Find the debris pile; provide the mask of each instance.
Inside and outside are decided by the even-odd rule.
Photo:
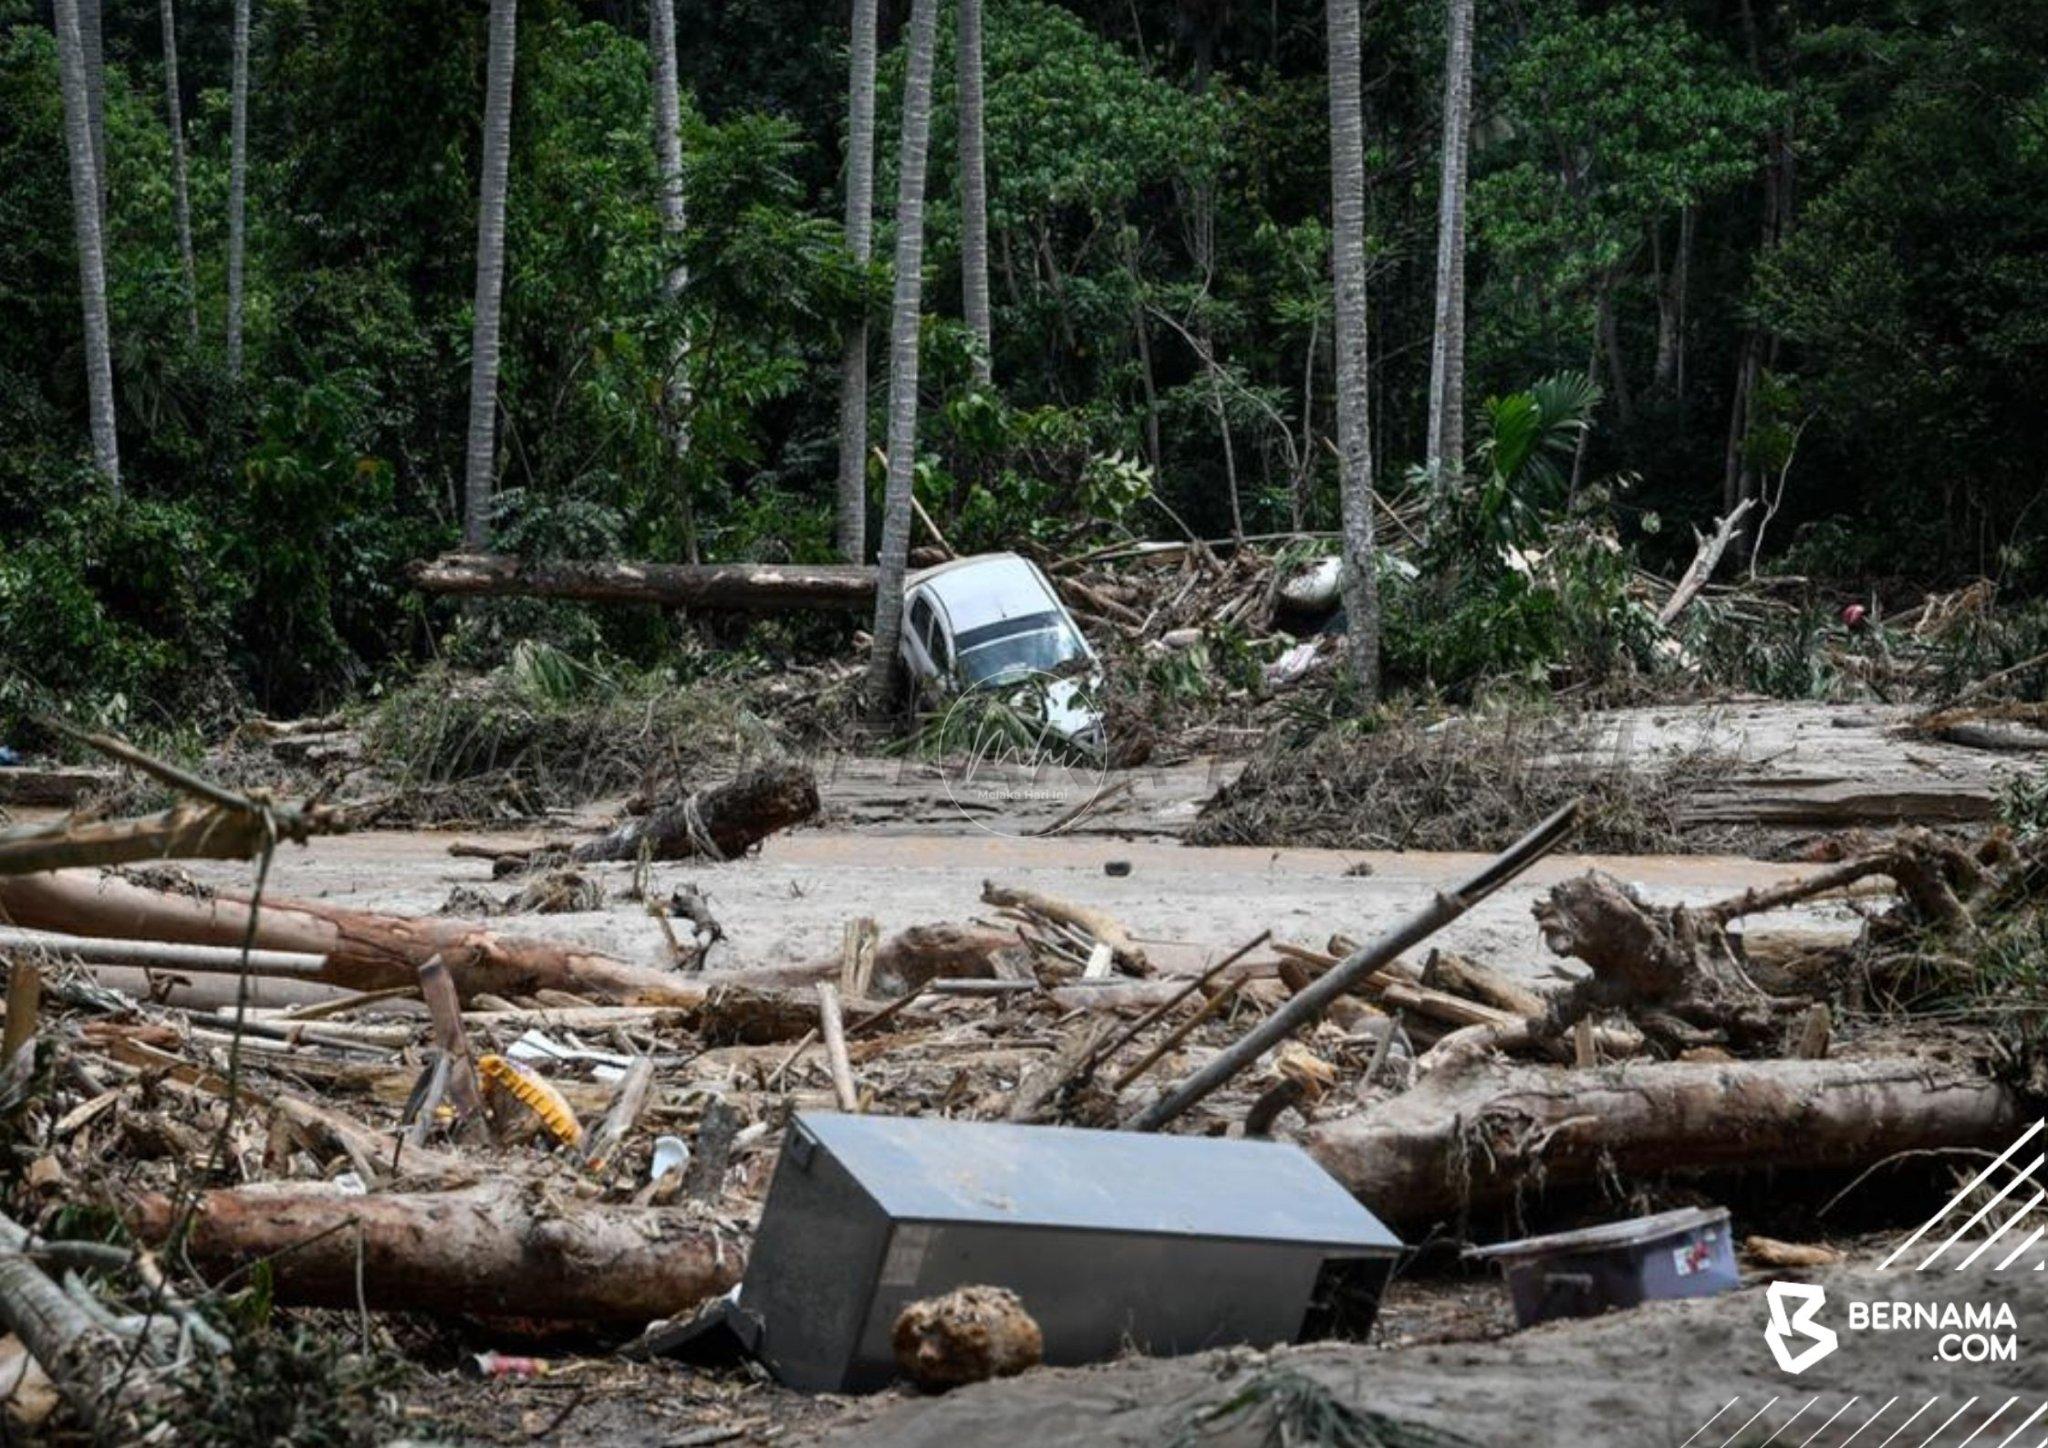
[[[993,915],[894,930],[854,919],[834,956],[709,970],[701,949],[655,965],[456,917],[391,915],[316,901],[240,895],[83,867],[134,858],[118,841],[201,854],[226,838],[262,858],[291,818],[316,835],[336,818],[237,795],[143,759],[220,823],[217,836],[151,821],[21,826],[0,831],[0,952],[9,972],[0,1078],[11,1136],[27,1163],[0,1216],[0,1312],[78,1415],[146,1417],[195,1358],[225,1359],[235,1327],[218,1309],[224,1285],[261,1278],[277,1306],[484,1321],[511,1344],[518,1319],[568,1323],[624,1343],[650,1322],[686,1317],[742,1280],[771,1171],[799,1110],[1291,1139],[1390,1224],[1420,1232],[1581,1186],[1790,1163],[1855,1170],[1902,1152],[2003,1142],[2021,1117],[2020,1093],[1982,1051],[1872,1027],[1871,1006],[1913,1004],[1932,970],[1988,988],[2000,931],[2039,910],[2044,845],[1999,832],[1966,843],[1911,830],[1873,841],[1820,870],[1710,906],[1658,906],[1597,872],[1558,882],[1538,905],[1532,938],[1572,964],[1565,980],[1511,972],[1429,947],[1437,930],[1566,840],[1580,808],[1568,802],[1466,881],[1367,943],[1274,940],[1168,951],[1101,906],[991,879],[978,902]],[[895,1353],[915,1381],[935,1385],[1028,1369],[1043,1348],[1037,1321],[999,1282],[961,1281],[962,1292],[893,1317]],[[1888,881],[1858,940],[1792,952],[1751,951],[1743,921]],[[626,890],[645,900],[649,824]],[[148,1369],[113,1385],[107,1364],[138,1353]]]

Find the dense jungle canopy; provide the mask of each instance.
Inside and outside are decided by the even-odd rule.
[[[1424,585],[1483,546],[1527,547],[1569,516],[1670,574],[1735,501],[1757,499],[1737,567],[1829,578],[1866,593],[1990,577],[2021,599],[2048,585],[2040,400],[2048,394],[2048,7],[2012,0],[1477,0],[1471,26],[1462,447],[1429,466],[1449,23],[1444,0],[1379,0],[1360,33],[1365,189],[1366,411],[1374,488],[1429,532]],[[492,5],[438,0],[0,0],[0,718],[50,700],[112,722],[321,706],[442,648],[456,611],[410,592],[403,566],[461,535]],[[1326,8],[1296,0],[986,0],[982,23],[989,346],[965,320],[957,6],[935,26],[914,465],[916,496],[959,548],[1071,544],[1087,522],[1153,537],[1335,531],[1339,519]],[[892,268],[909,3],[880,4],[872,259],[854,256],[843,225],[850,38],[846,8],[795,0],[675,0],[682,224],[666,213],[647,4],[523,0],[512,73],[488,543],[501,551],[581,557],[831,560],[848,329],[869,318],[867,550],[880,538]],[[96,458],[59,42],[61,11],[98,15],[104,283],[119,488]],[[1459,671],[1422,632],[1462,616],[1466,650],[1500,643],[1495,614],[1395,595],[1386,604],[1389,675],[1441,684]],[[534,612],[515,622],[462,617],[458,640],[546,627],[581,648],[651,657],[675,622]],[[247,16],[246,224],[232,225],[236,12]]]

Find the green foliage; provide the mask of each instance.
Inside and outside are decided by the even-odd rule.
[[[1730,455],[1778,498],[1762,562],[1895,595],[1942,575],[1994,576],[2006,606],[2048,588],[2047,446],[2024,425],[2048,381],[2048,23],[2003,0],[1864,0],[1748,11],[1541,0],[1480,18],[1468,274],[1475,449],[1435,501],[1422,577],[1389,581],[1395,676],[1461,694],[1495,680],[1592,682],[1647,667],[1617,537],[1669,573],[1718,500]],[[53,41],[42,8],[0,0],[0,573],[9,591],[4,707],[55,695],[110,718],[319,707],[433,651],[496,665],[528,634],[579,656],[661,663],[679,633],[654,616],[526,605],[461,617],[407,593],[402,563],[452,542],[466,423],[485,7],[411,0],[259,6],[253,51],[246,381],[232,387],[223,369],[227,9],[187,6],[181,33],[200,329],[192,337],[174,227],[155,9],[107,9],[108,279],[128,517],[91,497],[69,195]],[[995,383],[977,382],[959,306],[955,27],[942,22],[931,155],[918,495],[958,547],[1064,546],[1096,533],[1203,532],[1333,527],[1326,78],[1321,6],[988,0],[985,47]],[[858,269],[839,234],[845,36],[795,0],[681,0],[686,228],[669,236],[658,209],[644,8],[529,0],[520,7],[494,542],[527,553],[818,560],[830,557],[835,399],[843,326],[887,297],[888,236]],[[1433,310],[1443,7],[1401,0],[1366,15],[1373,428],[1379,487],[1393,494],[1421,454]],[[1834,689],[1827,663],[1794,656],[1827,618],[1775,619],[1748,639],[1687,641],[1777,689]],[[877,217],[888,230],[901,48],[882,60]],[[163,539],[173,586],[152,602],[123,582],[123,538]],[[1742,426],[1728,438],[1739,359],[1753,329],[1763,365]],[[1956,667],[2014,658],[2019,628],[1954,651]],[[1607,395],[1571,382],[1593,351]]]
[[[1562,374],[1485,404],[1476,477],[1445,477],[1431,496],[1427,540],[1416,567],[1382,572],[1382,599],[1387,618],[1385,650],[1392,675],[1465,698],[1489,682],[1533,685],[1602,683],[1646,658],[1655,628],[1645,608],[1630,596],[1635,563],[1607,522],[1608,489],[1590,488],[1574,499],[1568,485],[1574,451],[1601,393],[1583,376]]]
[[[1498,305],[1516,325],[1545,325],[1533,310],[1609,286],[1651,221],[1722,191],[1747,177],[1759,158],[1761,137],[1781,109],[1777,97],[1740,75],[1682,21],[1628,5],[1585,13],[1566,0],[1547,0],[1527,11],[1527,27],[1504,66],[1500,82],[1504,106],[1521,122],[1473,186],[1473,220],[1500,266],[1492,277],[1519,290],[1489,290],[1479,312],[1482,320]]]
[[[76,719],[120,727],[162,711],[166,717],[217,718],[224,699],[232,623],[246,586],[218,558],[214,522],[187,505],[134,501],[119,506],[87,484],[77,504],[47,513],[36,536],[0,546],[0,727],[36,709],[60,708]]]
[[[698,672],[689,678],[674,668],[639,670],[618,662],[585,660],[545,643],[520,641],[505,664],[481,676],[432,667],[388,694],[371,717],[367,733],[368,747],[410,797],[416,815],[479,814],[482,801],[524,811],[626,791],[660,779],[691,781],[712,765],[729,772],[743,761],[781,751],[775,732],[747,704],[735,672],[743,661],[728,661],[723,672]]]
[[[1987,573],[1998,565],[1986,552],[2026,518],[2029,536],[2048,451],[2037,430],[2010,425],[2034,408],[2048,377],[2048,148],[2042,144],[2048,29],[2037,10],[1974,0],[1934,0],[1909,7],[1917,22],[1896,27],[1880,8],[1852,7],[1811,36],[1811,101],[1832,161],[1784,245],[1762,259],[1757,275],[1763,315],[1797,344],[1799,383],[1818,409],[1820,434],[1805,450],[1849,485],[1831,491],[1827,502],[1890,559],[1961,557]],[[2023,579],[2031,589],[2048,581],[2036,563]]]
[[[411,1378],[412,1368],[395,1353],[374,1354],[357,1345],[352,1331],[289,1319],[244,1330],[235,1336],[233,1354],[224,1362],[200,1352],[179,1379],[181,1398],[166,1414],[177,1441],[209,1448],[244,1448],[287,1443],[307,1448],[368,1448],[390,1441],[403,1427],[394,1391]],[[258,1264],[258,1271],[268,1278],[268,1264]]]

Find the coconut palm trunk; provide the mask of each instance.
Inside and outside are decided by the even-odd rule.
[[[1428,433],[1426,455],[1431,469],[1454,471],[1463,465],[1466,203],[1471,105],[1474,0],[1449,0],[1435,306]]]
[[[901,130],[888,394],[887,480],[877,572],[876,608],[866,686],[868,705],[872,717],[884,717],[891,707],[890,686],[902,619],[904,579],[909,543],[916,432],[924,206],[937,0],[914,0],[908,31],[908,59]]]
[[[170,134],[174,213],[182,273],[186,294],[189,332],[195,344],[200,336],[196,289],[196,269],[191,223],[187,155],[182,126],[182,108],[176,44],[175,0],[160,0],[160,12],[167,123]]]
[[[105,135],[103,12],[103,0],[79,0],[78,13],[92,151],[96,185],[95,198],[103,240],[106,229],[108,174]]]
[[[656,159],[660,181],[659,203],[664,233],[674,259],[664,281],[664,296],[672,308],[677,305],[690,280],[688,270],[678,252],[688,224],[681,158],[679,88],[674,0],[652,0],[649,11],[650,47],[652,52]],[[669,358],[662,392],[665,430],[675,473],[687,559],[693,564],[699,561],[696,524],[688,480],[681,467],[690,449],[689,409],[692,401],[688,375],[689,339],[686,331],[681,331]]]
[[[1342,523],[1342,593],[1347,613],[1349,661],[1356,686],[1366,703],[1378,696],[1379,619],[1374,534],[1364,232],[1365,198],[1363,152],[1359,0],[1327,0],[1336,381],[1336,406]]]
[[[989,289],[987,191],[985,162],[982,33],[982,0],[959,0],[957,65],[960,184],[962,219],[963,315],[978,342],[973,374],[984,386],[992,381],[992,324]]]
[[[98,182],[94,164],[84,48],[80,30],[79,0],[55,0],[54,6],[75,239],[79,265],[90,427],[95,467],[119,497],[121,484],[114,414],[111,356],[101,232]]]
[[[516,0],[491,0],[478,215],[477,265],[473,315],[472,368],[463,503],[463,539],[465,547],[480,551],[486,544],[488,512],[495,470],[495,433],[511,116],[517,9]]]
[[[249,48],[251,0],[234,0],[232,28],[229,210],[227,269],[226,364],[230,380],[239,382],[243,357],[244,293],[246,241],[247,135]]]
[[[853,0],[846,177],[845,237],[854,262],[864,268],[871,259],[875,133],[874,117],[877,38],[877,0]],[[868,385],[868,323],[865,313],[848,328],[843,345],[839,426],[840,438],[836,512],[836,542],[840,556],[850,562],[861,562],[866,548],[866,472]]]

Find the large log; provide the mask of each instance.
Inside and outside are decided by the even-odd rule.
[[[481,994],[521,996],[552,988],[619,1004],[701,1005],[707,992],[705,976],[680,976],[558,942],[507,935],[457,920],[392,916],[311,901],[266,897],[258,910],[253,948],[318,955],[327,962],[317,979],[352,990],[373,990],[415,983],[419,966],[439,954],[465,1000]],[[249,904],[227,893],[207,899],[154,890],[87,872],[63,871],[0,877],[0,916],[19,927],[108,938],[241,947],[249,930]]]
[[[452,554],[413,564],[408,572],[417,586],[428,592],[467,596],[545,597],[595,603],[642,603],[711,610],[772,613],[809,608],[864,612],[873,606],[876,570],[867,566],[734,564],[691,565],[583,560],[529,560],[504,555]]]
[[[450,1193],[348,1195],[321,1184],[275,1184],[207,1192],[200,1197],[185,1251],[191,1262],[207,1272],[223,1272],[270,1260],[276,1299],[283,1304],[351,1308],[361,1301],[374,1309],[512,1316],[633,1324],[672,1316],[731,1288],[745,1264],[740,1246],[683,1210],[589,1204],[505,1181]],[[170,1198],[153,1194],[137,1198],[128,1214],[131,1228],[144,1242],[162,1242],[176,1217]]]
[[[1907,1058],[1795,1060],[1729,1063],[1659,1062],[1583,1070],[1484,1062],[1428,1074],[1411,1090],[1357,1115],[1312,1130],[1305,1144],[1321,1164],[1382,1217],[1410,1226],[1424,1226],[1466,1209],[1500,1204],[1521,1191],[1591,1182],[1612,1171],[1631,1178],[1665,1172],[1786,1166],[1854,1169],[1906,1150],[2004,1146],[2018,1127],[2021,1106],[2011,1089],[1963,1065]]]

